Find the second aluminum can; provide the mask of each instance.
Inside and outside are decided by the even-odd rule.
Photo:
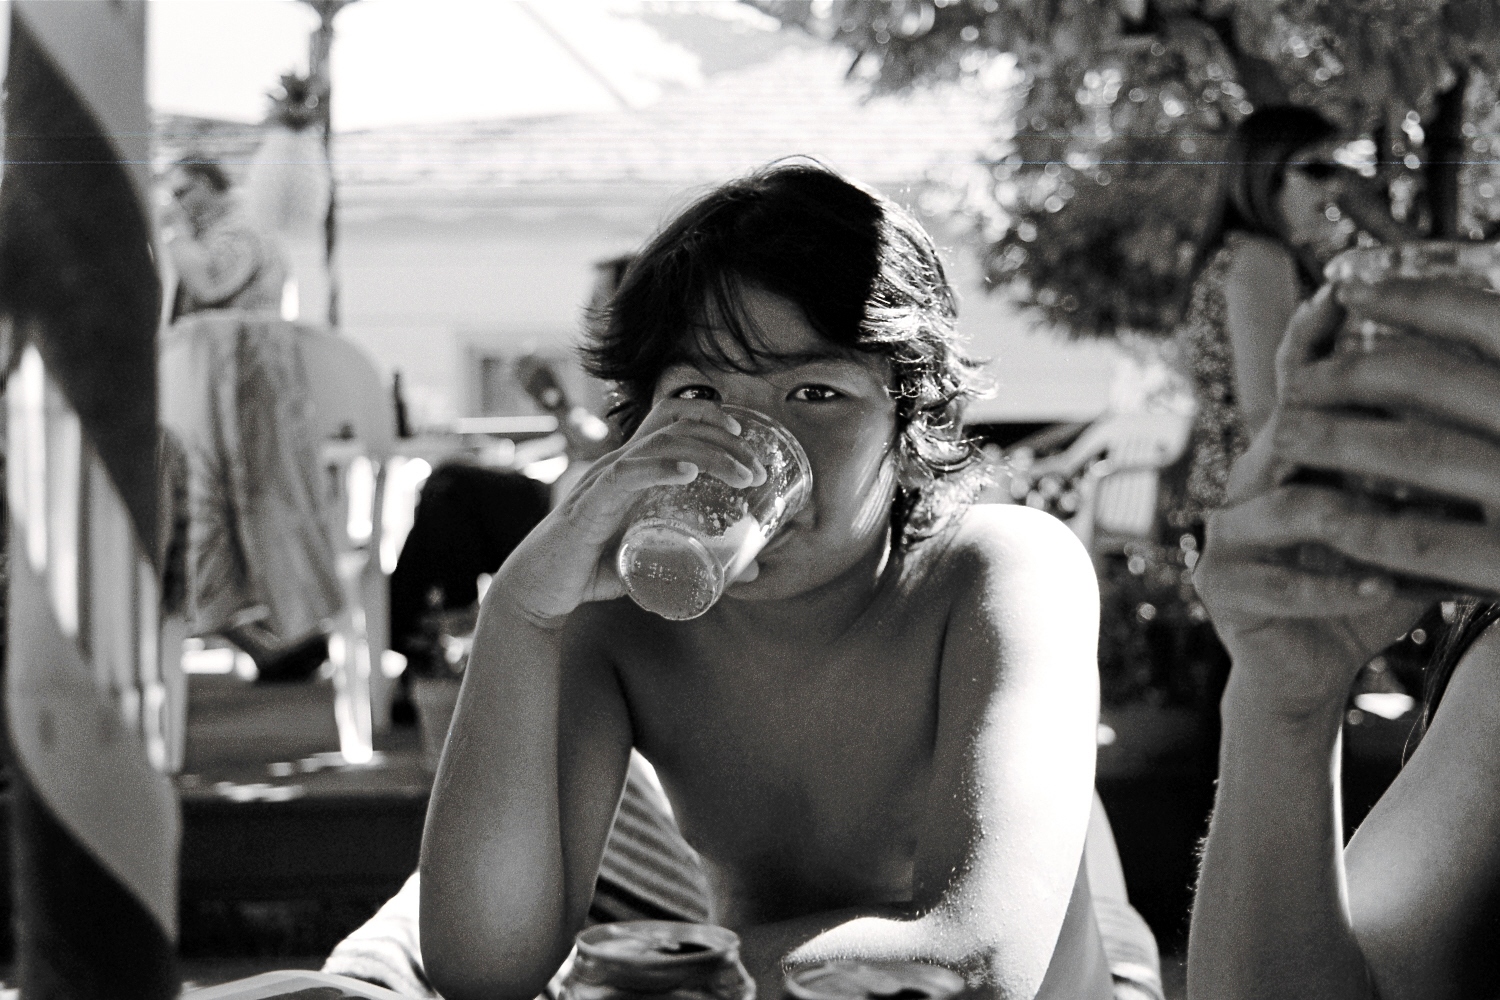
[[[883,962],[831,961],[794,971],[787,977],[785,988],[787,1000],[952,1000],[964,992],[966,985],[961,975],[940,966],[915,962]]]

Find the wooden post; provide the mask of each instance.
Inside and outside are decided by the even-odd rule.
[[[356,0],[304,0],[319,16],[319,25],[310,38],[309,76],[321,93],[318,116],[329,174],[328,203],[324,226],[328,300],[327,320],[330,327],[336,330],[340,323],[340,288],[336,270],[337,228],[337,189],[332,149],[331,99],[332,89],[330,59],[334,30],[333,23],[337,13]]]

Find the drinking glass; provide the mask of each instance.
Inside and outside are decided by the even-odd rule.
[[[617,554],[616,568],[631,597],[640,606],[670,620],[688,620],[702,615],[721,597],[727,585],[742,573],[781,527],[803,507],[811,494],[812,474],[806,454],[794,436],[772,418],[748,408],[725,404],[722,408],[739,422],[742,440],[751,446],[766,470],[766,481],[758,486],[737,489],[706,473],[683,485],[665,485],[646,490],[635,506]]]
[[[1330,282],[1376,283],[1389,278],[1433,280],[1460,286],[1500,291],[1500,247],[1493,243],[1431,240],[1348,250],[1334,258],[1324,270]],[[1404,483],[1398,466],[1388,475],[1353,474],[1311,469],[1297,470],[1292,481],[1336,487],[1358,497],[1363,507],[1389,513],[1412,513],[1454,521],[1483,522],[1486,515],[1477,504]],[[1336,336],[1334,353],[1377,351],[1382,341],[1403,335],[1402,329],[1353,315]],[[1321,544],[1306,543],[1287,554],[1292,564],[1308,571],[1325,574],[1345,574],[1362,571],[1378,572],[1375,567],[1366,567]],[[1453,596],[1454,587],[1440,582],[1413,578],[1399,578],[1396,583],[1406,592]],[[1380,411],[1379,416],[1401,420],[1401,414]]]
[[[1347,250],[1333,258],[1325,268],[1325,277],[1332,283],[1353,282],[1373,284],[1387,278],[1425,279],[1478,288],[1500,290],[1500,247],[1493,243],[1469,241],[1428,240]],[[1336,350],[1372,350],[1381,338],[1399,333],[1396,329],[1365,318],[1352,318],[1339,335]]]

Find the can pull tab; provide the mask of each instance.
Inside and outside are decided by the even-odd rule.
[[[656,953],[666,955],[682,955],[701,954],[714,950],[711,946],[691,941],[682,940],[658,945],[653,949]]]

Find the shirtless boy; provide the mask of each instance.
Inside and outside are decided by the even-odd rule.
[[[761,998],[776,1000],[785,966],[831,957],[929,960],[960,970],[997,998],[1110,996],[1080,861],[1090,813],[1095,754],[1097,593],[1089,560],[1063,524],[1025,507],[967,507],[960,482],[970,454],[958,422],[974,368],[955,348],[953,296],[927,234],[895,205],[816,166],[780,166],[722,187],[688,209],[651,242],[628,274],[587,354],[596,373],[618,384],[627,443],[603,458],[504,564],[490,588],[429,811],[422,856],[421,946],[432,982],[450,1000],[532,1000],[558,968],[583,922],[633,746],[654,764],[686,838],[704,857],[717,921],[737,931]],[[815,478],[812,499],[706,615],[683,623],[656,618],[625,598],[612,561],[631,504],[642,490],[707,474],[741,487],[766,475],[720,403],[742,404],[779,420],[804,444]]]

